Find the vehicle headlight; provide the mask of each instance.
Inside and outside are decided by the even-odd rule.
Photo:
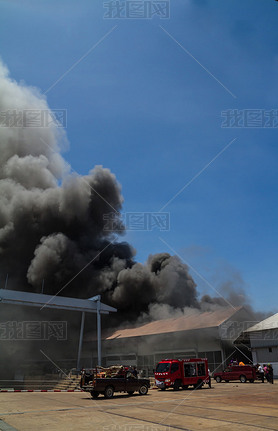
[[[170,379],[165,379],[165,382],[170,382]]]

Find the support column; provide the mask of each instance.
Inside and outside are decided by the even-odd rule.
[[[98,365],[100,366],[102,365],[102,361],[101,342],[101,315],[100,311],[101,307],[101,303],[100,301],[101,297],[99,296],[97,300],[97,340],[98,346],[97,344],[98,356]]]
[[[78,353],[77,366],[77,370],[80,370],[80,362],[82,347],[83,338],[84,326],[85,316],[85,312],[82,312],[81,323],[80,333],[79,344]]]

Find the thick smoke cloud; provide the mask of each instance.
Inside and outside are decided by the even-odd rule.
[[[189,274],[187,266],[182,263],[178,257],[163,253],[150,256],[145,265],[134,262],[135,251],[128,243],[118,241],[118,237],[125,232],[120,216],[123,200],[120,186],[111,171],[100,166],[94,167],[86,177],[71,173],[69,166],[61,155],[61,151],[68,145],[64,130],[53,121],[42,127],[19,127],[17,123],[9,122],[0,126],[0,274],[2,278],[2,288],[7,273],[9,277],[8,289],[40,292],[44,282],[44,293],[86,298],[101,293],[103,301],[118,308],[120,320],[135,320],[139,317],[156,318],[191,308],[205,309],[217,305],[228,305],[207,296],[199,302],[195,282]],[[36,89],[17,83],[10,78],[7,68],[0,62],[0,106],[1,118],[8,113],[19,114],[28,110],[47,112],[49,109],[45,97]]]
[[[83,177],[71,173],[68,165],[60,154],[67,143],[65,132],[52,121],[44,127],[20,127],[17,123],[1,124],[0,131],[1,152],[0,157],[0,269],[3,283],[7,273],[9,277],[9,289],[39,291],[44,281],[44,293],[55,294],[61,290],[60,294],[68,296],[88,297],[101,292],[103,300],[119,308],[125,316],[135,318],[142,312],[147,311],[150,303],[167,304],[172,307],[181,306],[197,306],[196,286],[187,269],[178,258],[165,254],[150,256],[146,265],[135,263],[133,259],[135,252],[127,243],[117,242],[117,237],[125,232],[119,215],[123,200],[120,187],[115,177],[108,169],[98,166],[91,170],[89,174]],[[8,70],[1,63],[0,68],[0,109],[2,117],[8,113],[18,115],[29,110],[46,112],[49,108],[45,99],[37,90],[15,82],[9,76]],[[109,219],[111,212],[114,217]]]

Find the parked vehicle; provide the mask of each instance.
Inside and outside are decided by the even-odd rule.
[[[198,358],[191,358],[189,359],[167,359],[163,360],[157,364],[155,372],[155,380],[156,386],[162,390],[172,387],[175,391],[181,388],[186,389],[191,385],[197,388],[201,389],[206,382],[210,387],[210,378],[208,370],[208,363],[206,358],[196,359]]]
[[[80,387],[85,391],[91,393],[92,398],[96,399],[101,393],[107,398],[112,398],[115,392],[122,392],[127,393],[132,396],[135,391],[138,391],[140,395],[146,395],[150,386],[150,379],[145,379],[137,378],[129,367],[115,366],[116,367],[103,368],[99,367],[89,372],[83,371],[81,375]]]
[[[245,383],[248,379],[252,384],[256,378],[257,380],[256,368],[255,366],[249,365],[232,365],[227,367],[224,371],[214,373],[213,376],[217,383],[221,383],[219,382],[224,381],[226,382],[238,380],[243,383]]]

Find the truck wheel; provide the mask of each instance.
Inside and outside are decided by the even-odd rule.
[[[188,388],[188,385],[184,385],[181,387],[185,390],[189,389]]]
[[[93,399],[97,399],[99,395],[99,392],[95,391],[91,391],[91,395]]]
[[[105,388],[104,394],[105,398],[109,398],[107,399],[113,398],[114,392],[114,390],[112,386],[109,386]]]
[[[173,391],[178,391],[180,387],[180,382],[176,380],[174,383],[173,389],[175,390]]]
[[[217,383],[220,383],[221,381],[222,380],[220,376],[217,376],[215,379]]]
[[[254,380],[252,379],[250,379],[250,383],[254,383]]]
[[[143,386],[140,386],[139,390],[139,394],[142,395],[146,395],[148,392],[148,387],[145,385],[141,385]]]
[[[128,395],[133,395],[134,391],[128,391]]]
[[[240,377],[240,381],[241,383],[245,383],[246,381],[247,380],[245,375],[241,375]]]
[[[166,391],[166,387],[160,389],[163,391]]]

